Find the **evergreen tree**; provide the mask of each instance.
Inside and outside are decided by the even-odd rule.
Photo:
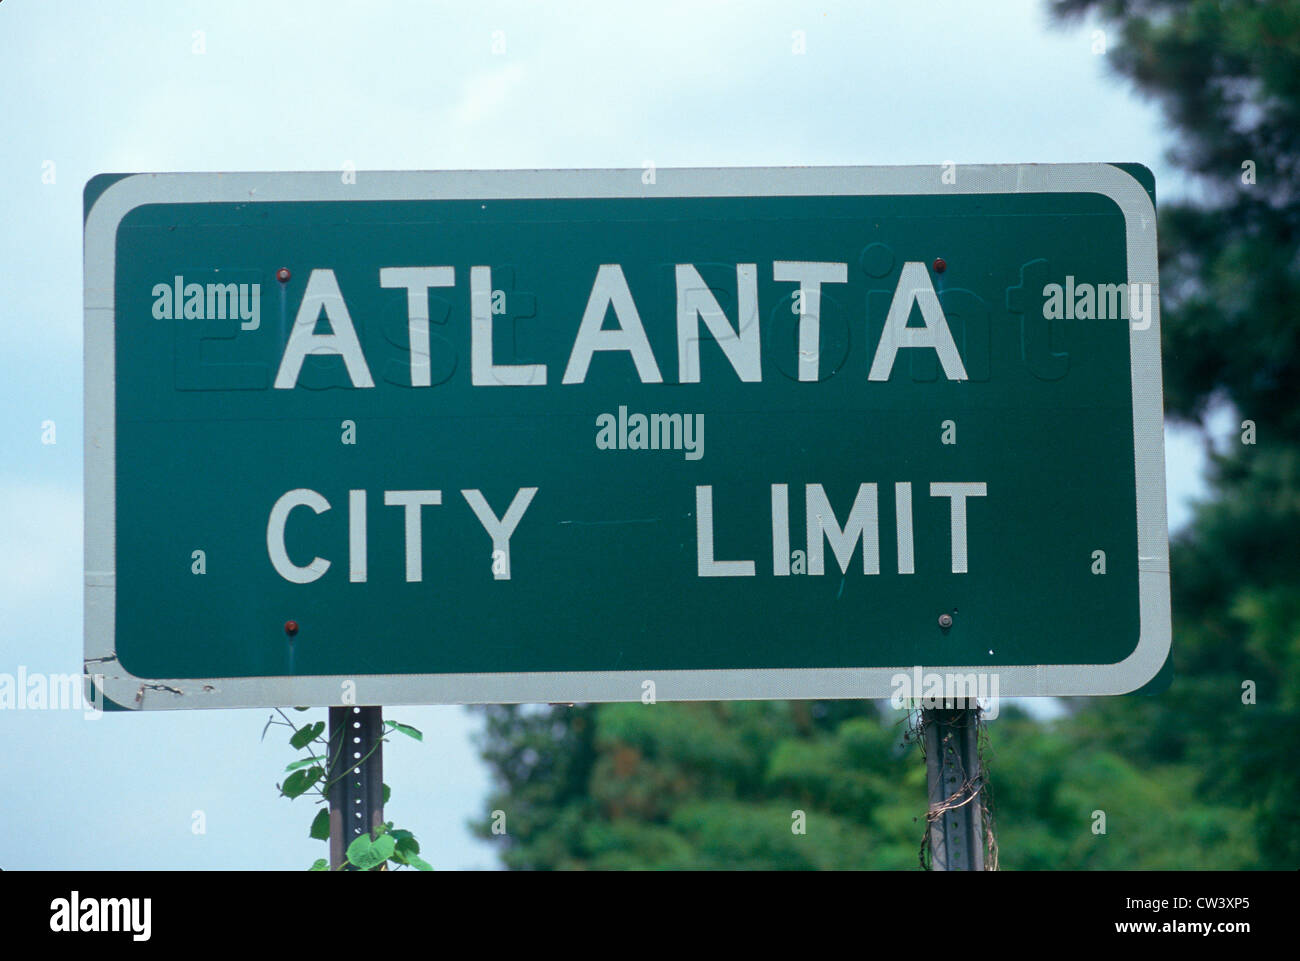
[[[1300,752],[1300,317],[1300,11],[1297,2],[1129,0],[1056,0],[1053,12],[1066,19],[1092,14],[1120,31],[1121,41],[1109,55],[1115,68],[1161,105],[1178,139],[1171,159],[1190,174],[1205,201],[1161,205],[1159,228],[1165,396],[1169,416],[1200,423],[1217,404],[1231,407],[1241,428],[1225,450],[1212,452],[1212,498],[1171,546],[1176,684],[1135,711],[1129,699],[1087,705],[1085,719],[1104,742],[1147,762],[1190,764],[1196,771],[1199,796],[1240,809],[1253,821],[1262,866],[1293,869],[1300,864],[1300,819],[1292,800],[1300,794],[1300,774],[1288,760]]]

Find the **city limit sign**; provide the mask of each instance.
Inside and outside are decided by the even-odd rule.
[[[1170,647],[1154,181],[1140,165],[949,166],[940,167],[102,175],[87,184],[85,225],[86,667],[112,702],[129,709],[409,703],[891,697],[907,679],[947,674],[993,678],[997,695],[1119,694],[1141,687],[1161,669]]]

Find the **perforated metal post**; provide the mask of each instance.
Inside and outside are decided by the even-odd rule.
[[[984,870],[984,839],[978,737],[978,706],[966,707],[963,700],[953,700],[953,706],[922,711],[922,722],[925,742],[929,806],[929,841],[932,871]]]
[[[382,707],[330,707],[329,712],[329,739],[332,764],[330,776],[335,779],[328,790],[330,814],[330,865],[333,870],[345,867],[347,847],[364,831],[373,832],[383,822]]]

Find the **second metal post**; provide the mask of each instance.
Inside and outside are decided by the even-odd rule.
[[[983,785],[980,767],[978,739],[978,707],[956,699],[951,707],[922,710],[922,721],[926,756],[929,805],[929,843],[932,871],[984,870],[984,834],[981,790]]]
[[[330,816],[329,862],[332,870],[345,867],[347,846],[365,831],[372,834],[383,821],[382,708],[378,706],[363,707],[330,707],[329,712],[329,732],[330,778],[334,780],[328,791]]]

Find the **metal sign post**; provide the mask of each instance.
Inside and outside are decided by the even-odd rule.
[[[978,751],[978,730],[979,708],[971,701],[954,700],[945,703],[949,706],[922,711],[929,803],[927,835],[932,871],[985,870],[982,791],[983,780]]]
[[[329,712],[329,746],[331,783],[328,791],[330,815],[329,859],[331,871],[346,867],[346,852],[349,845],[367,829],[374,838],[376,829],[383,823],[382,707],[377,706],[361,707],[330,707]]]

